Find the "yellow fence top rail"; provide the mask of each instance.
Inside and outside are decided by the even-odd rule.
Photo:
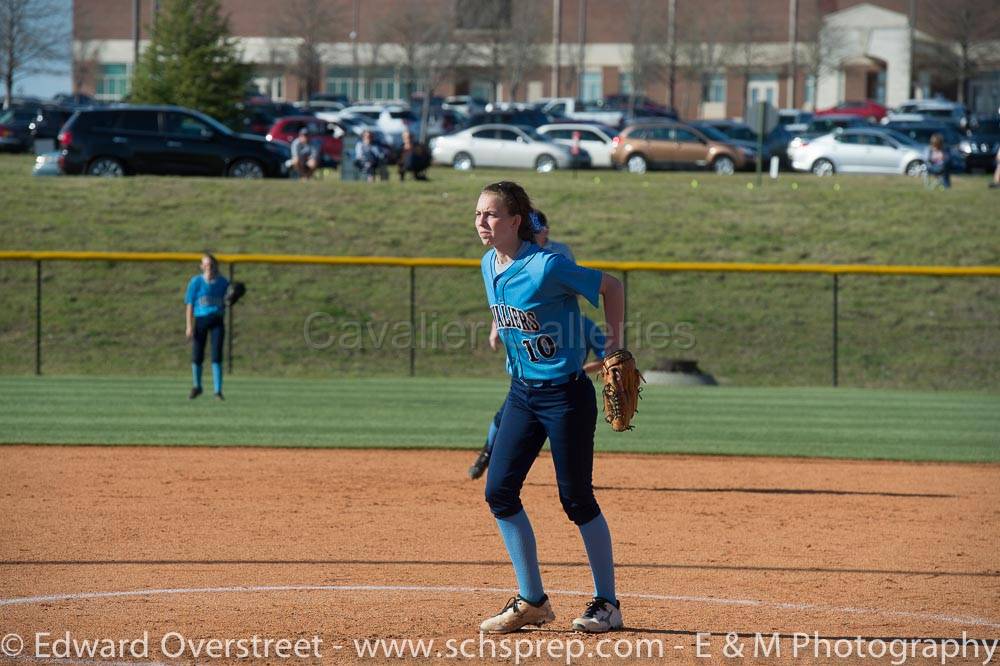
[[[839,264],[800,264],[721,262],[580,261],[581,265],[602,270],[619,271],[684,272],[783,273],[903,275],[949,276],[960,277],[1000,277],[1000,266],[942,266]],[[250,254],[228,254],[220,253],[216,255],[220,262],[229,263],[393,266],[404,267],[479,267],[479,260],[459,258],[296,255]],[[0,251],[0,261],[20,260],[27,261],[114,261],[137,262],[199,262],[202,253],[152,252],[37,251]]]

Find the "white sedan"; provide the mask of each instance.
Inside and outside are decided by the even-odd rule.
[[[820,176],[842,173],[904,174],[912,176],[922,175],[926,168],[926,148],[899,133],[888,130],[852,128],[813,138],[796,138],[789,144],[788,155],[793,168],[800,171],[809,171]]]
[[[617,135],[617,131],[610,127],[602,125],[583,123],[554,123],[536,128],[538,133],[549,138],[557,143],[572,147],[574,133],[579,131],[579,144],[581,148],[590,154],[593,167],[606,168],[612,168],[611,154],[613,149],[612,139]]]
[[[555,143],[536,133],[530,128],[504,124],[485,124],[471,127],[455,133],[441,136],[433,140],[431,146],[434,163],[453,165],[455,169],[468,170],[478,167],[499,167],[532,168],[539,172],[545,172],[572,167],[575,163],[569,147]],[[576,160],[578,166],[589,166],[590,157],[582,151]]]

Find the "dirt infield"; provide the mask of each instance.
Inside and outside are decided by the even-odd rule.
[[[431,451],[0,446],[0,633],[122,639],[152,635],[149,660],[156,661],[159,638],[174,630],[187,638],[268,636],[295,639],[321,635],[327,663],[355,661],[354,638],[478,639],[478,621],[501,607],[513,589],[513,574],[478,483],[464,478],[474,453]],[[594,467],[598,496],[613,532],[626,631],[616,637],[665,640],[670,661],[694,661],[696,632],[714,632],[710,652],[720,660],[726,632],[786,633],[784,658],[795,631],[830,637],[1000,637],[1000,465],[915,464],[818,460],[600,455]],[[558,617],[556,626],[520,633],[519,638],[579,638],[563,628],[582,610],[592,586],[579,533],[561,512],[547,453],[534,465],[523,496],[535,528],[545,581]]]

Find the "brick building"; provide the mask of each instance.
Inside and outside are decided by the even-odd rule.
[[[574,96],[586,99],[631,92],[634,86],[657,102],[673,105],[684,118],[742,116],[748,100],[766,99],[781,107],[826,107],[841,100],[868,98],[893,106],[912,96],[939,94],[956,99],[959,81],[936,63],[944,43],[931,0],[426,0],[410,7],[449,22],[450,39],[468,46],[461,62],[435,91],[439,94],[472,94],[488,99],[527,101],[550,96]],[[317,91],[344,93],[355,99],[403,99],[422,85],[413,77],[405,46],[392,39],[385,27],[396,21],[407,0],[318,0],[324,17]],[[276,99],[296,100],[303,96],[303,81],[295,73],[296,47],[309,24],[308,0],[221,0],[246,62],[253,64],[255,87]],[[74,88],[106,100],[120,99],[127,92],[133,61],[133,0],[74,0]],[[1000,64],[978,74],[964,85],[967,104],[979,112],[995,112],[1000,104]],[[529,41],[522,45],[506,44],[504,58],[491,57],[489,42],[506,28]],[[159,0],[140,0],[139,48],[148,37]],[[995,36],[993,54],[1000,54],[1000,35]],[[514,79],[515,60],[520,74]]]

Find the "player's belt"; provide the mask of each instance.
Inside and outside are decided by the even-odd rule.
[[[557,386],[575,381],[581,378],[585,374],[581,371],[578,371],[558,378],[547,380],[527,380],[520,378],[516,379],[523,385],[533,388],[544,388]]]

